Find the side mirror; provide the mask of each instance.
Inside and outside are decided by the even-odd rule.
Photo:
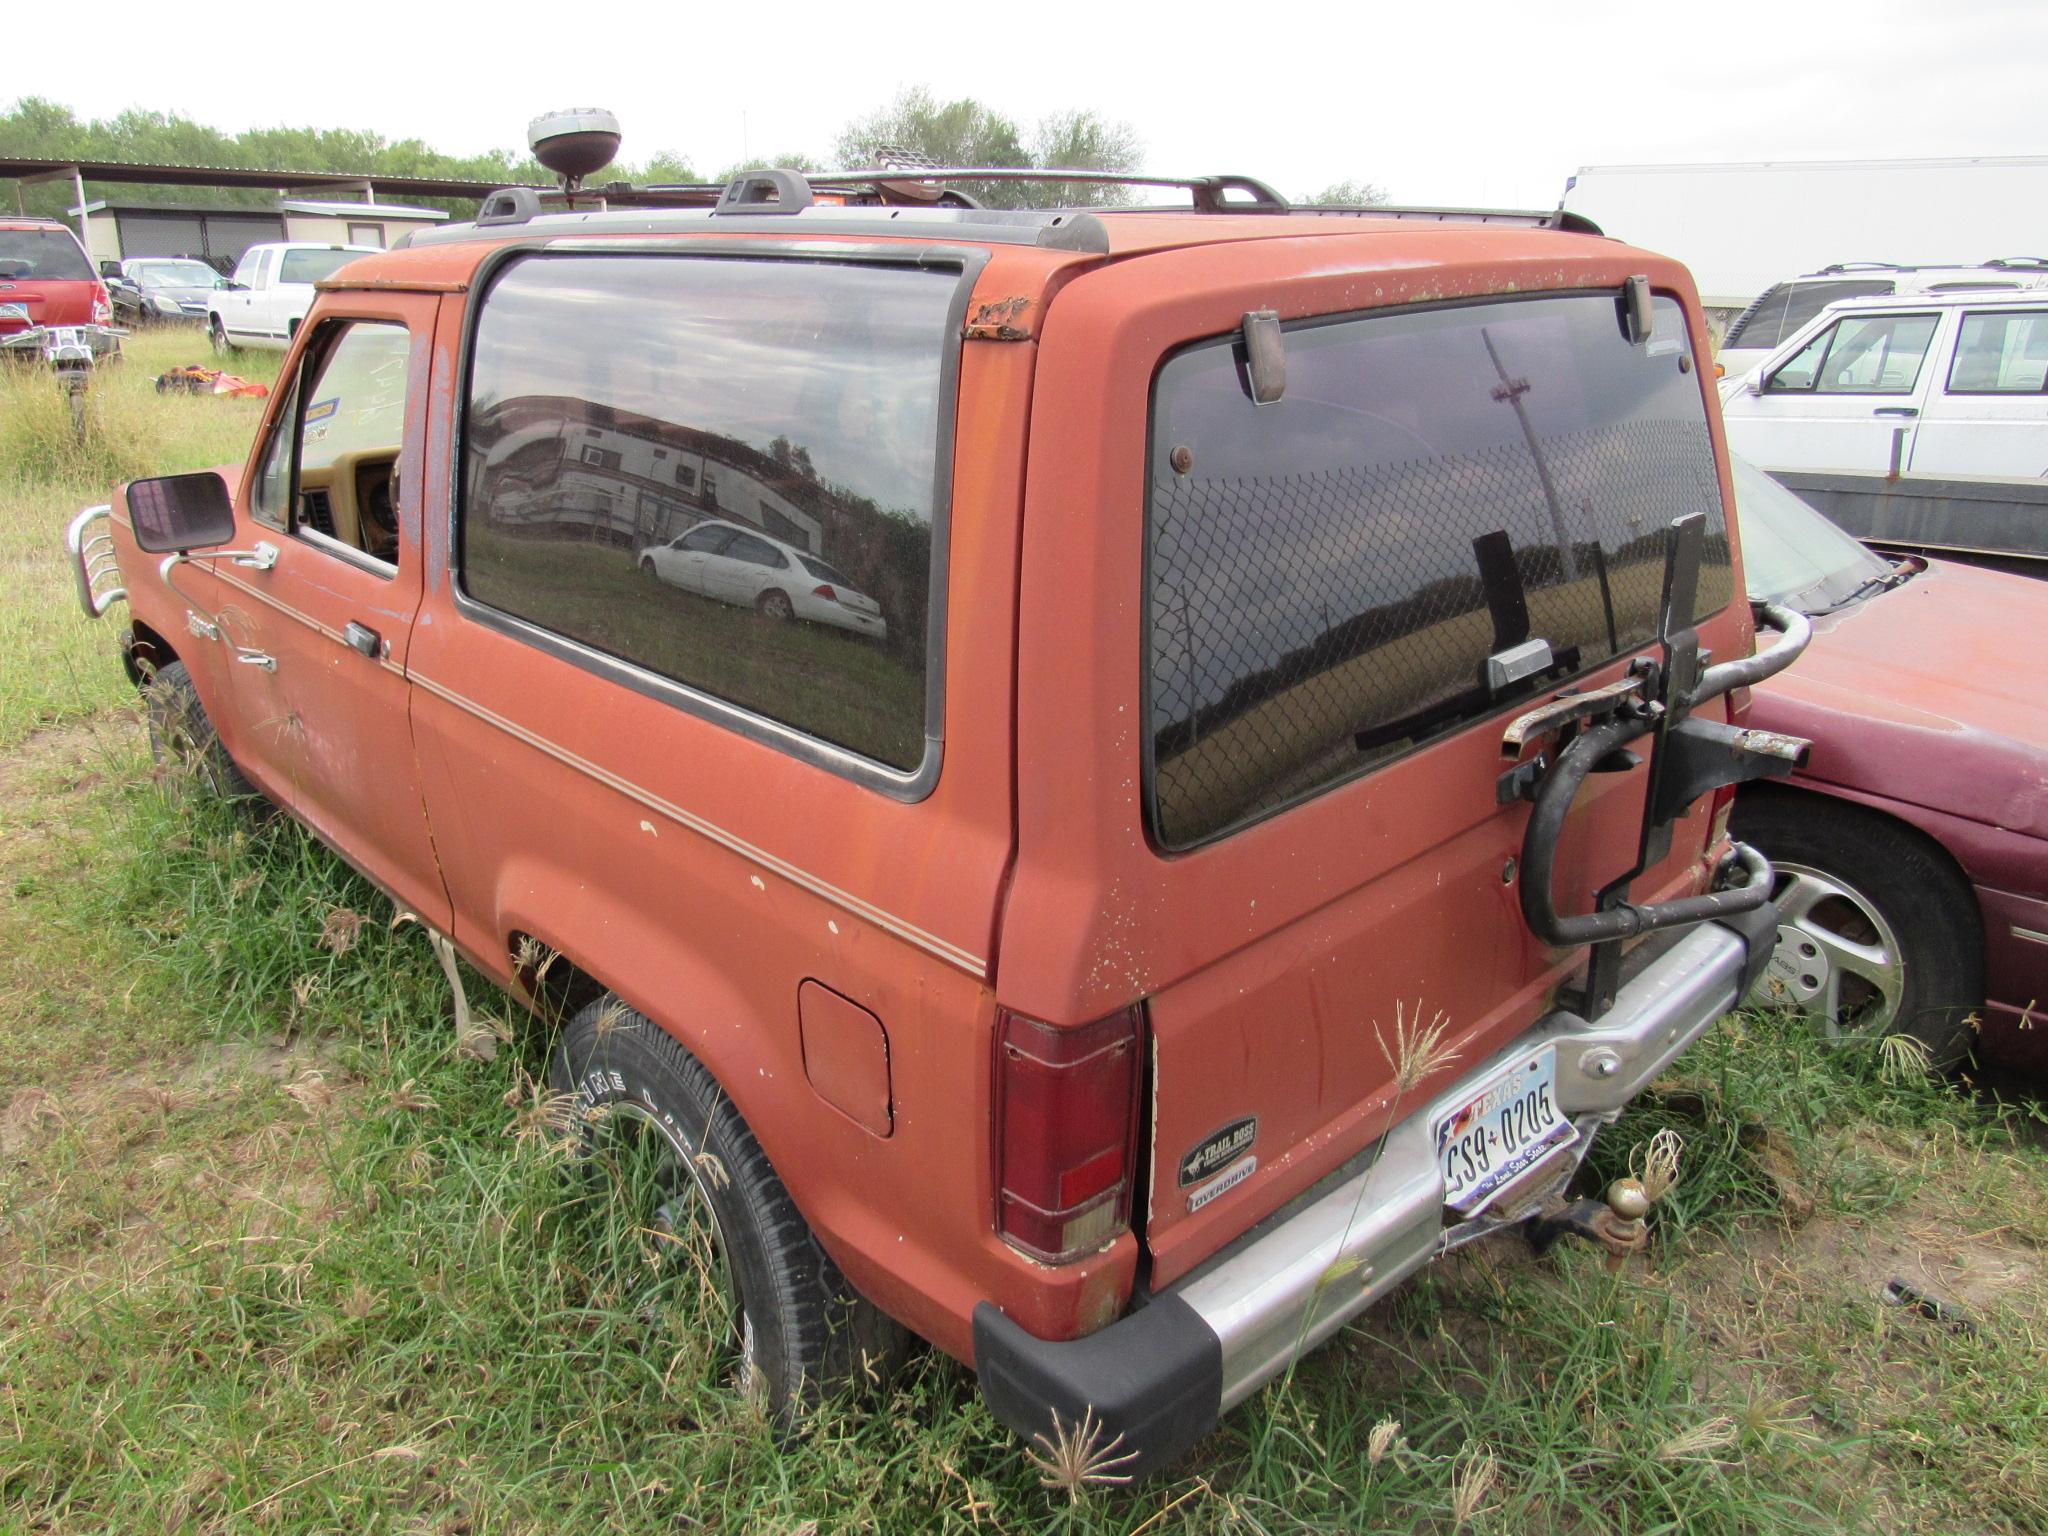
[[[200,472],[132,481],[127,488],[126,500],[138,546],[150,553],[171,553],[218,546],[231,541],[235,532],[234,512],[227,483],[218,472]]]
[[[118,278],[122,276],[121,268],[118,261],[110,260],[102,260],[98,265],[101,276],[107,278]]]
[[[223,279],[219,286],[228,290],[237,291],[246,291],[247,285],[233,279]]]

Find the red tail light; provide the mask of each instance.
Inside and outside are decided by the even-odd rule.
[[[832,586],[828,584],[821,584],[813,589],[812,595],[828,600],[836,600],[836,594]]]
[[[1059,1028],[999,1009],[997,1022],[996,1139],[999,1232],[1008,1243],[1048,1263],[1066,1262],[1101,1248],[1129,1224],[1141,1074],[1139,1011],[1133,1008],[1081,1027]]]
[[[93,324],[104,325],[111,324],[112,310],[110,296],[103,285],[96,285],[91,310]]]

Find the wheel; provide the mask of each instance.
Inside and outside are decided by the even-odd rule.
[[[586,1005],[567,1025],[550,1061],[550,1083],[559,1093],[574,1094],[586,1160],[618,1175],[616,1193],[630,1204],[624,1219],[661,1235],[656,1246],[682,1268],[681,1283],[698,1287],[719,1337],[713,1341],[737,1386],[785,1422],[824,1393],[888,1377],[906,1351],[908,1334],[853,1290],[813,1236],[746,1123],[707,1069],[653,1022],[608,994]]]
[[[793,604],[788,594],[780,589],[770,588],[762,593],[756,603],[756,611],[763,617],[778,623],[788,622],[794,618]]]
[[[643,557],[639,563],[640,572],[648,581],[658,581],[658,574],[655,562],[649,557]]]
[[[207,716],[185,663],[174,661],[158,669],[144,684],[145,715],[154,760],[162,767],[194,772],[212,794],[262,807],[264,799],[231,758]]]
[[[1974,892],[1946,853],[1923,835],[1875,812],[1814,796],[1782,794],[1739,798],[1730,823],[1735,836],[1756,846],[1774,865],[1781,927],[1773,958],[1751,1001],[1764,1006],[1797,1008],[1817,1017],[1830,1037],[1908,1034],[1926,1046],[1935,1067],[1952,1068],[1968,1054],[1972,1018],[1984,1003],[1983,940]]]
[[[234,355],[237,349],[229,340],[223,324],[218,315],[209,319],[209,337],[214,355],[218,358],[226,358]]]

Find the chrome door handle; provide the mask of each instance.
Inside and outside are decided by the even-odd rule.
[[[277,669],[276,660],[269,655],[254,651],[237,649],[236,659],[237,663],[255,666],[267,673],[275,673]]]
[[[1907,407],[1880,407],[1873,410],[1873,416],[1884,416],[1908,418],[1915,418],[1919,413],[1917,408]]]
[[[374,660],[379,658],[382,652],[382,639],[376,631],[356,621],[350,621],[344,626],[343,639],[349,647],[367,658]]]

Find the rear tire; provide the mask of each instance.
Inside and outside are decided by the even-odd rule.
[[[626,1138],[637,1138],[667,1161],[654,1209],[627,1211],[626,1218],[677,1233],[695,1233],[707,1274],[718,1276],[732,1325],[725,1344],[737,1385],[786,1423],[826,1393],[887,1379],[907,1351],[908,1333],[857,1294],[816,1241],[747,1124],[707,1069],[653,1022],[608,993],[587,1005],[568,1023],[550,1061],[550,1082],[557,1092],[575,1094],[581,1138],[592,1157],[620,1161]]]
[[[1773,892],[1782,905],[1779,940],[1771,965],[1750,1002],[1813,1013],[1831,1036],[1909,1034],[1928,1049],[1932,1066],[1947,1071],[1969,1055],[1973,1020],[1984,1004],[1983,936],[1974,890],[1940,845],[1889,817],[1846,803],[1804,793],[1738,797],[1730,830],[1765,854],[1778,870]]]
[[[774,623],[786,623],[792,621],[795,616],[793,603],[788,594],[780,589],[770,588],[762,593],[756,602],[756,612]]]
[[[234,762],[208,718],[185,663],[173,661],[159,669],[144,682],[143,695],[153,758],[161,768],[195,774],[211,793],[227,799],[249,803],[261,810],[267,803]]]

